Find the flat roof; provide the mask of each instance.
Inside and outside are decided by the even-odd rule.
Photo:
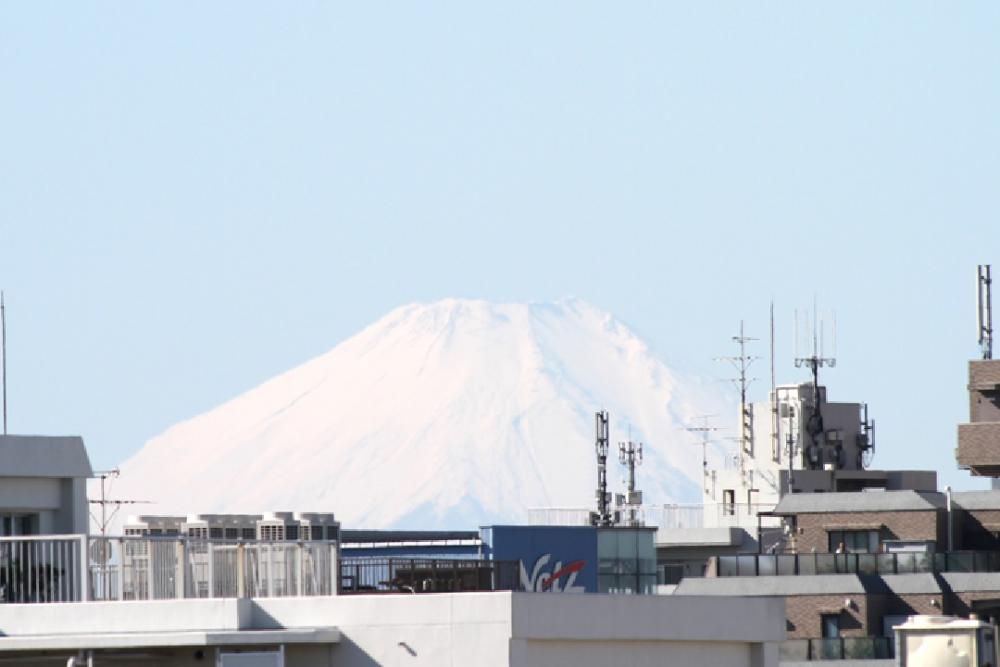
[[[682,579],[675,591],[674,595],[691,596],[705,595],[712,596],[772,596],[864,594],[868,591],[857,575],[831,574],[827,575],[770,576],[724,577],[695,577]]]
[[[952,493],[953,504],[967,510],[991,510],[1000,509],[1000,490],[986,490],[982,491],[958,491]]]
[[[0,637],[0,651],[118,649],[194,646],[228,646],[294,644],[331,644],[340,642],[341,634],[338,629],[329,627],[269,630],[174,631],[106,633],[47,634]]]
[[[478,531],[445,531],[423,530],[375,530],[353,529],[351,530],[341,530],[341,543],[345,545],[357,543],[401,543],[438,542],[464,540],[472,540],[479,541],[480,535]]]
[[[88,478],[94,475],[82,438],[78,436],[46,436],[0,435],[0,476],[8,477]]]
[[[771,513],[775,515],[789,515],[809,513],[863,512],[896,511],[924,511],[942,509],[946,504],[945,495],[939,492],[905,490],[891,491],[838,492],[822,493],[794,493],[783,496]]]

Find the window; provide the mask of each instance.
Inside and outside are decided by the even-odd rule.
[[[223,539],[223,527],[209,527],[209,537],[213,539]]]
[[[298,540],[299,536],[299,526],[294,524],[290,524],[285,527],[285,539],[293,541]]]
[[[833,553],[841,552],[854,553],[876,553],[879,549],[879,530],[844,530],[842,531],[828,531],[828,552]]]
[[[227,527],[224,530],[224,538],[227,540],[236,540],[239,536],[239,528]]]
[[[241,538],[245,540],[256,540],[256,528],[241,528]]]
[[[825,639],[840,638],[840,613],[835,614],[825,614],[821,615],[821,625],[822,637]]]

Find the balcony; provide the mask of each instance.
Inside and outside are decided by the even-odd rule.
[[[752,554],[717,557],[719,577],[747,576],[780,576],[842,574],[878,575],[944,572],[1000,572],[1000,551],[956,551],[935,553],[851,553],[843,554],[821,553],[791,554]]]
[[[958,424],[958,446],[956,452],[956,459],[959,467],[969,469],[974,475],[1000,476],[1000,421]]]
[[[837,638],[817,638],[785,640],[779,645],[779,662],[798,662],[828,660],[873,660],[890,659],[894,657],[894,645],[892,639],[885,637],[839,637]]]

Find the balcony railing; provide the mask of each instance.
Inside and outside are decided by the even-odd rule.
[[[232,541],[173,537],[155,537],[89,538],[89,599],[104,600],[134,600],[199,598],[313,596],[336,594],[338,544],[332,541]]]
[[[851,553],[843,554],[821,553],[791,554],[750,554],[717,557],[718,567],[718,576],[750,576],[844,574],[862,574],[869,575],[950,572],[1000,572],[1000,552],[986,551],[956,551],[933,553]]]
[[[0,537],[0,602],[15,603],[73,602],[95,600],[156,600],[194,598],[321,596],[349,593],[522,590],[519,563],[511,561],[379,558],[340,559],[336,541],[232,541],[171,536],[90,537],[85,535]]]
[[[890,659],[894,657],[894,642],[888,637],[840,637],[838,638],[817,638],[784,640],[779,647],[779,662],[798,662],[820,660],[843,660]]]
[[[341,566],[341,592],[345,594],[361,593],[398,592],[418,593],[472,591],[522,590],[519,565],[517,561],[505,561],[458,559],[362,558],[343,559]]]

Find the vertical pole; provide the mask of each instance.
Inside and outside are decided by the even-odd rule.
[[[237,546],[236,555],[237,598],[246,598],[245,575],[245,559],[246,555],[244,542],[240,542]]]
[[[175,561],[176,565],[175,578],[175,595],[176,599],[182,599],[186,598],[186,552],[185,537],[179,537],[175,544]]]
[[[124,557],[125,553],[124,548],[124,539],[119,538],[118,542],[119,562],[117,570],[117,600],[124,600],[124,565],[125,561]]]
[[[79,553],[79,564],[80,586],[81,593],[80,597],[81,601],[86,602],[90,600],[89,572],[88,553],[87,547],[88,535],[78,535]]]
[[[781,454],[780,439],[778,427],[779,420],[778,415],[778,406],[776,390],[775,355],[775,337],[774,314],[774,306],[773,301],[770,304],[770,361],[771,383],[771,391],[772,437],[772,452],[773,460],[780,463]]]
[[[330,595],[336,595],[340,593],[339,560],[338,556],[339,546],[339,542],[337,543],[328,543],[330,554],[331,571],[330,574]]]
[[[3,294],[0,290],[0,358],[0,368],[2,368],[2,388],[3,434],[7,435],[8,431],[7,426],[7,393],[6,370],[6,331],[5,308]]]
[[[303,587],[304,579],[303,573],[304,559],[304,542],[300,541],[297,545],[297,579],[296,584],[297,588],[296,593],[299,597],[304,595]]]

